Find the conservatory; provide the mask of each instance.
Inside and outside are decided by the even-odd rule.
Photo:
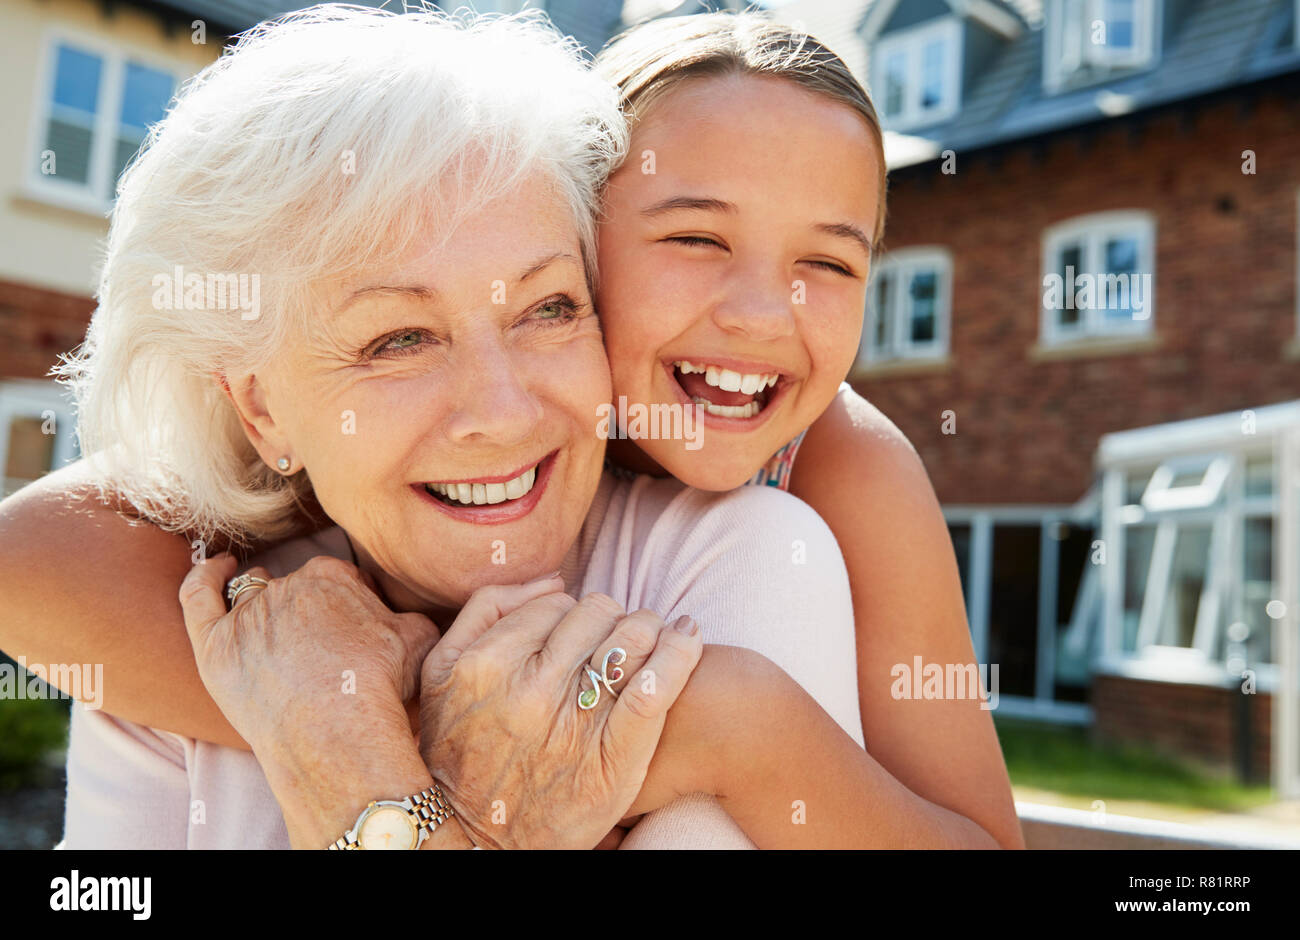
[[[1097,452],[1099,526],[1064,646],[1087,644],[1092,675],[1094,718],[1100,722],[1099,680],[1127,684],[1122,695],[1100,698],[1121,703],[1115,711],[1144,712],[1148,732],[1154,725],[1179,726],[1183,741],[1195,743],[1221,734],[1250,748],[1252,737],[1280,797],[1300,797],[1300,596],[1300,401],[1103,435]],[[1194,696],[1217,688],[1226,709]],[[1136,727],[1140,722],[1130,714],[1116,720]],[[1158,690],[1182,688],[1182,699]],[[1241,752],[1242,763],[1249,767],[1251,754]]]

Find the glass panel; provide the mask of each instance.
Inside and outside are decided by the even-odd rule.
[[[913,343],[929,343],[934,341],[936,337],[937,272],[930,270],[914,272],[910,286],[910,338]]]
[[[949,529],[956,558],[964,597],[969,603],[969,563],[971,539],[971,528],[969,524],[963,523],[951,523]]]
[[[45,132],[44,149],[54,152],[56,178],[82,184],[88,183],[94,124],[101,78],[102,62],[99,57],[61,44],[56,51],[54,87],[50,119]]]
[[[1272,577],[1273,569],[1273,521],[1271,517],[1247,518],[1244,523],[1243,562],[1243,620],[1249,631],[1245,643],[1247,668],[1260,664],[1272,662],[1272,644],[1273,622],[1266,612],[1267,603],[1275,599]]]
[[[173,78],[167,73],[129,62],[126,67],[120,124],[142,131],[161,120],[172,94]]]
[[[902,52],[896,52],[891,54],[886,58],[884,68],[884,105],[886,117],[895,117],[902,113],[904,106],[904,100],[906,80],[906,58]]]
[[[1057,700],[1085,701],[1095,623],[1100,610],[1100,604],[1094,604],[1092,611],[1085,611],[1079,634],[1070,634],[1071,621],[1086,575],[1090,572],[1095,580],[1101,569],[1092,562],[1093,529],[1089,526],[1078,526],[1061,523],[1054,534],[1058,542],[1058,579],[1056,621],[1056,668],[1054,696]],[[1093,596],[1099,600],[1100,594],[1095,592]]]
[[[922,74],[921,105],[922,111],[928,111],[939,107],[943,101],[945,81],[945,64],[947,45],[946,40],[934,40],[924,46],[922,54]]]
[[[1080,312],[1074,305],[1076,278],[1082,271],[1082,245],[1078,242],[1065,244],[1058,252],[1057,274],[1062,278],[1063,292],[1062,305],[1057,314],[1057,323],[1063,327],[1077,327],[1080,319]]]
[[[1132,320],[1134,305],[1131,293],[1138,270],[1139,246],[1135,237],[1116,237],[1106,240],[1103,276],[1097,285],[1096,304],[1103,309],[1108,320]]]
[[[1036,525],[995,525],[993,535],[988,644],[988,661],[999,665],[1000,694],[1032,697],[1035,692],[1034,679],[1036,660],[1041,527]]]
[[[1134,46],[1136,12],[1135,7],[1135,0],[1104,0],[1103,7],[1106,26],[1106,45],[1114,49],[1131,50]]]
[[[1155,469],[1153,466],[1145,468],[1136,468],[1128,470],[1125,475],[1125,495],[1124,502],[1128,505],[1136,505],[1141,503],[1142,496]]]
[[[51,467],[53,459],[55,435],[42,433],[43,420],[38,416],[16,416],[11,418],[7,430],[8,439],[4,472],[3,495],[8,495],[27,483],[45,474]]]
[[[138,150],[146,137],[148,127],[161,120],[172,94],[173,82],[169,74],[132,63],[127,64],[121,113],[109,183],[112,188],[130,160]]]
[[[1181,524],[1178,528],[1168,590],[1156,639],[1158,645],[1182,647],[1191,647],[1200,601],[1207,577],[1210,530],[1208,525]]]
[[[57,49],[55,85],[53,101],[55,105],[93,115],[97,109],[102,63],[100,57],[61,44]]]
[[[44,147],[55,154],[54,173],[55,178],[84,184],[88,182],[92,139],[92,129],[77,123],[52,119],[48,124]]]
[[[1126,652],[1135,652],[1138,626],[1150,567],[1155,529],[1152,525],[1138,525],[1128,527],[1124,530],[1125,546],[1125,576],[1123,626],[1123,634],[1121,638],[1121,649]]]
[[[1258,457],[1248,457],[1245,464],[1245,496],[1250,497],[1271,497],[1274,492],[1274,464],[1271,456],[1260,456]]]
[[[874,325],[873,346],[875,351],[883,357],[892,354],[892,295],[894,276],[892,272],[881,271],[877,278],[874,296]]]

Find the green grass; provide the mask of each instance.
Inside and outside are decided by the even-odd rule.
[[[1267,785],[1248,786],[1210,774],[1172,758],[1135,746],[1090,743],[1087,729],[1011,719],[994,720],[1013,785],[1035,788],[1088,799],[1135,800],[1226,812],[1241,812],[1272,801],[1274,795]]]
[[[66,746],[69,716],[69,701],[56,699],[12,699],[0,701],[0,790],[13,789],[25,786],[40,785],[50,776],[50,753]]]

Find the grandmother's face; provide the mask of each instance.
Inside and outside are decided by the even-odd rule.
[[[408,609],[456,608],[481,584],[525,581],[557,570],[579,530],[599,482],[605,442],[596,435],[597,408],[611,397],[608,365],[584,276],[577,231],[566,203],[540,180],[470,216],[443,245],[431,239],[392,270],[376,270],[331,287],[307,334],[292,340],[266,371],[243,383],[252,390],[245,413],[263,456],[272,466],[282,452],[306,469],[323,510],[344,529],[396,608]],[[248,416],[261,409],[262,426]]]

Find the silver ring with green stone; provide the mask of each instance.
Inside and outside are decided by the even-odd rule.
[[[618,694],[611,684],[623,678],[624,671],[616,665],[625,662],[627,653],[622,648],[614,647],[607,652],[602,663],[602,674],[598,674],[588,666],[583,667],[593,688],[579,691],[578,706],[583,710],[590,710],[598,703],[602,683],[611,696]],[[611,675],[611,664],[615,665]]]

